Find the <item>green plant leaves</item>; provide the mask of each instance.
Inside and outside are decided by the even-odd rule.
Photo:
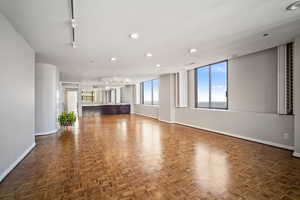
[[[75,116],[74,112],[63,112],[59,115],[58,119],[60,126],[70,126],[74,125],[74,124],[76,120],[76,114]]]

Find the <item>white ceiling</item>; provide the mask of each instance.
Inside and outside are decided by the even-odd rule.
[[[0,0],[0,10],[12,23],[18,32],[20,32],[36,52],[38,61],[57,65],[62,73],[62,81],[94,81],[104,77],[119,77],[135,79],[145,79],[159,74],[202,65],[228,58],[234,55],[240,55],[272,47],[290,40],[295,36],[300,34],[300,10],[290,11],[284,9],[295,0],[187,0],[189,1],[176,0],[74,0],[75,8],[75,18],[78,25],[76,32],[76,40],[78,47],[74,49],[71,47],[70,0]],[[129,39],[128,35],[133,32],[140,33],[140,39],[136,40]],[[192,55],[188,53],[190,48],[197,48],[198,52]],[[146,52],[151,52],[153,56],[150,60],[144,56]],[[117,57],[117,63],[110,63],[110,57]],[[270,37],[261,37],[265,33],[269,33]],[[161,68],[154,67],[157,63],[161,64]],[[196,63],[191,66],[187,64],[192,62]]]

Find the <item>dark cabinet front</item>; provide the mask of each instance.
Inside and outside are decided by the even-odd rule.
[[[83,106],[82,109],[83,112],[99,112],[101,114],[130,114],[130,105],[128,104],[124,105],[106,105],[92,106],[94,105],[88,106]]]

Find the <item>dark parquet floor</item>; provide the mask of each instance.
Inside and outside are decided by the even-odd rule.
[[[173,124],[169,124],[145,117],[134,115],[115,115],[99,116],[91,114],[84,116],[75,128],[61,132],[55,135],[44,136],[35,138],[37,145],[31,153],[8,175],[0,185],[0,200],[18,199],[27,200],[114,200],[149,200],[155,199],[186,200],[200,199],[205,200],[217,199],[266,200],[300,200],[300,159],[293,158],[290,151],[209,132]]]

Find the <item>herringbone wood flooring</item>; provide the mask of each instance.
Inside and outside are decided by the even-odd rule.
[[[240,199],[251,200],[278,199],[293,200],[300,199],[300,159],[293,158],[289,151],[204,131],[178,125],[173,125],[137,115],[112,115],[108,116],[86,115],[81,119],[78,128],[49,136],[37,137],[37,146],[9,175],[0,185],[0,200],[16,199],[41,200],[47,199],[56,200],[69,200],[120,199],[124,200],[135,199],[178,199],[182,200],[201,199]]]

